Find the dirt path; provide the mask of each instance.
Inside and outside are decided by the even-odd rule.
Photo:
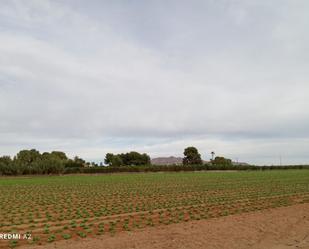
[[[81,239],[78,241],[62,241],[42,246],[28,246],[22,248],[49,249],[124,249],[211,249],[248,249],[290,249],[294,248],[303,249],[309,249],[309,204],[301,204],[288,207],[266,210],[258,212],[235,215],[207,220],[196,221],[153,228],[148,228],[131,232],[123,232],[112,237],[108,235],[93,239]]]

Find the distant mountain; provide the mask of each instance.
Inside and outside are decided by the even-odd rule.
[[[178,165],[182,164],[182,162],[183,158],[181,157],[177,157],[171,156],[169,157],[160,157],[151,159],[151,164],[156,165],[170,165],[174,164]]]

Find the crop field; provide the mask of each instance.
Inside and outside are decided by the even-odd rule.
[[[16,247],[28,244],[45,244],[60,240],[78,240],[86,237],[107,236],[117,236],[118,233],[148,227],[164,226],[170,224],[230,215],[302,203],[309,203],[309,170],[280,170],[260,172],[201,172],[179,173],[155,173],[129,174],[60,176],[0,178],[0,233],[8,233],[31,234],[31,239],[0,240],[0,248]]]

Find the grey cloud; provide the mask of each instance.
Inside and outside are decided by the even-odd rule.
[[[0,12],[0,140],[1,153],[13,154],[23,147],[38,147],[46,150],[56,148],[91,159],[100,159],[107,150],[120,151],[128,149],[142,149],[153,155],[181,154],[184,146],[197,143],[204,151],[215,149],[233,158],[243,154],[248,161],[259,163],[271,163],[275,160],[270,156],[281,151],[291,158],[290,162],[309,161],[305,147],[308,140],[309,106],[308,96],[309,88],[308,12],[309,4],[305,1],[208,1],[172,1],[124,2],[92,1],[87,5],[82,1],[1,1]],[[287,151],[288,143],[294,148],[293,152]]]

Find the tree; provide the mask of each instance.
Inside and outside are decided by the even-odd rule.
[[[135,151],[133,151],[123,154],[121,154],[119,155],[122,160],[124,165],[128,166],[135,165],[135,166],[142,165],[149,165],[150,163],[150,157],[145,153],[141,154]]]
[[[143,163],[143,165],[150,165],[151,164],[151,160],[149,155],[145,153],[143,153],[141,157],[141,159]]]
[[[186,165],[195,165],[202,164],[202,161],[201,156],[196,148],[191,146],[192,147],[189,147],[185,148],[184,153],[183,164]]]
[[[53,153],[44,152],[41,157],[40,160],[35,161],[33,164],[33,173],[38,174],[58,174],[63,172],[64,170],[65,162],[66,164],[67,160],[64,160],[63,157],[59,157],[57,154]]]
[[[111,153],[108,153],[106,154],[104,162],[110,166],[128,166],[149,165],[150,163],[150,158],[147,154],[143,153],[143,154],[133,151],[130,151],[132,152],[117,154],[115,155]]]
[[[68,160],[68,159],[65,153],[61,151],[52,151],[51,154],[52,155],[60,159],[65,161]]]
[[[211,160],[215,160],[214,159],[215,152],[213,151],[212,150],[211,155],[212,156]]]
[[[0,157],[0,163],[7,165],[9,165],[12,161],[12,160],[10,156],[4,156]]]
[[[105,156],[104,163],[108,165],[111,165],[112,164],[112,160],[114,156],[114,154],[112,153],[107,153]]]
[[[14,173],[12,169],[12,159],[8,156],[4,156],[0,157],[0,175],[13,175]]]
[[[212,159],[212,164],[218,166],[230,166],[232,165],[232,161],[233,160],[222,157],[217,156],[213,161]]]
[[[73,160],[71,159],[67,160],[65,164],[65,166],[66,168],[83,167],[86,165],[86,161],[81,158],[80,158],[77,156],[75,156]]]
[[[121,154],[122,160],[123,160],[125,165],[146,165],[150,164],[150,157],[146,154],[141,154],[135,151],[131,151],[131,152],[125,154]]]
[[[35,161],[39,159],[40,159],[41,155],[40,152],[34,149],[30,149],[32,150],[22,150],[17,154],[15,159],[19,161],[23,164],[27,166],[29,166]]]
[[[107,153],[105,159],[104,158],[104,163],[109,165],[110,166],[117,167],[123,165],[123,162],[120,156],[121,155],[115,155],[111,153]]]
[[[80,166],[78,167],[84,167],[84,166],[86,162],[84,159],[80,158],[77,156],[74,157],[74,162],[78,165]]]
[[[36,169],[38,161],[41,160],[41,156],[40,152],[34,149],[30,149],[32,150],[22,150],[19,152],[17,154],[13,161],[14,166],[16,166],[21,174],[37,174]]]

